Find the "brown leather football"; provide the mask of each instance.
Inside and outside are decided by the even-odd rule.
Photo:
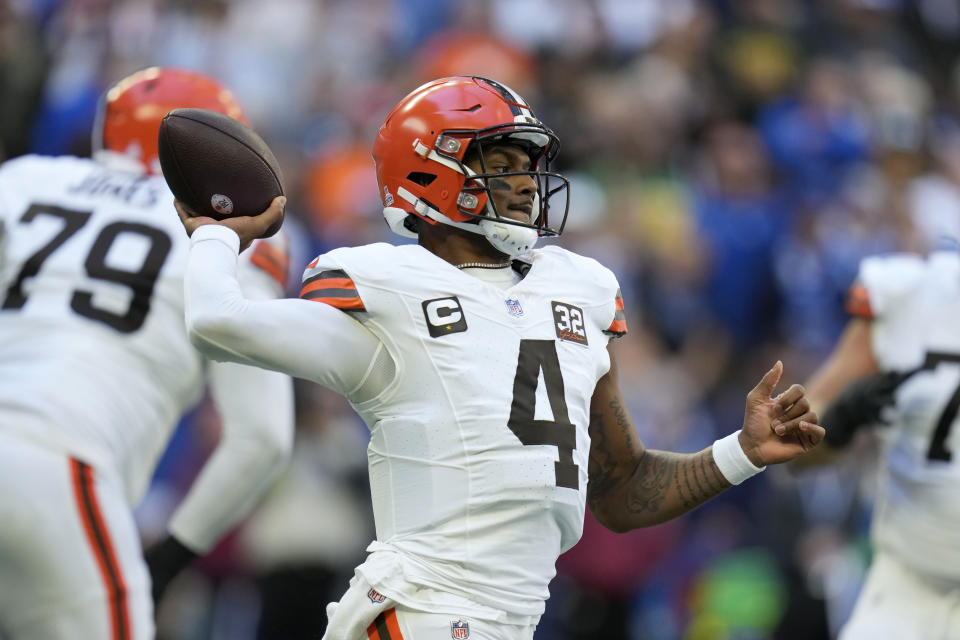
[[[242,122],[215,111],[192,108],[181,108],[169,112],[162,120],[158,137],[158,154],[163,175],[174,196],[194,214],[219,219],[240,216],[256,216],[266,210],[274,198],[285,194],[278,162],[270,149],[258,134]],[[263,237],[268,237],[279,231],[282,219],[269,228]]]

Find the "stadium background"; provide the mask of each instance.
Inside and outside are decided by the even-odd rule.
[[[737,427],[745,393],[777,357],[786,364],[785,380],[803,381],[824,357],[844,324],[843,299],[862,256],[893,250],[924,251],[960,234],[960,4],[947,0],[0,0],[0,159],[27,153],[87,155],[96,101],[106,86],[133,70],[158,63],[208,71],[234,90],[255,126],[281,159],[290,198],[286,228],[293,238],[292,295],[302,266],[315,254],[336,246],[391,239],[382,218],[369,148],[388,107],[424,80],[460,72],[492,76],[521,92],[563,141],[558,167],[571,179],[573,201],[563,245],[603,260],[621,279],[631,333],[619,345],[624,391],[647,446],[693,452]],[[828,639],[848,614],[870,555],[866,536],[871,504],[870,441],[862,440],[841,466],[801,476],[776,467],[676,522],[619,536],[603,531],[588,515],[583,542],[562,558],[537,640]],[[303,383],[298,389],[298,441],[294,464],[260,509],[206,559],[175,582],[159,614],[160,640],[246,640],[295,637],[293,627],[321,623],[324,602],[338,596],[372,535],[364,464],[365,429],[337,397]],[[138,514],[147,543],[160,534],[166,517],[217,438],[217,420],[206,400],[184,420]]]

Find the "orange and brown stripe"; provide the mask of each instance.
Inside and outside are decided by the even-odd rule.
[[[304,280],[300,294],[301,298],[324,303],[347,312],[357,312],[366,310],[353,281],[343,270],[325,270]]]
[[[126,597],[127,590],[108,529],[105,525],[100,506],[95,493],[93,471],[90,466],[76,459],[70,459],[71,476],[75,499],[84,530],[98,567],[107,593],[108,611],[111,630],[110,640],[131,640],[132,636],[130,619]]]
[[[627,327],[623,301],[620,289],[616,291],[615,304],[615,313],[614,318],[611,324],[604,332],[618,337],[627,333]]]
[[[368,640],[403,640],[396,614],[395,608],[391,608],[377,616],[373,622],[367,628],[367,636]]]
[[[287,252],[267,242],[261,241],[256,243],[250,259],[251,263],[263,270],[271,277],[279,283],[282,288],[286,289],[288,278],[290,258]]]
[[[855,283],[849,288],[845,302],[845,309],[848,314],[867,319],[874,319],[874,313],[870,304],[868,289],[859,283]]]

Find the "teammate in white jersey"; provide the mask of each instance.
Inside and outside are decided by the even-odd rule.
[[[840,634],[841,640],[892,638],[900,640],[960,640],[960,493],[960,323],[960,252],[935,252],[928,258],[907,254],[866,258],[848,298],[848,309],[853,315],[833,353],[807,385],[814,407],[828,407],[823,417],[830,427],[825,443],[796,466],[830,462],[851,440],[857,427],[887,423],[874,431],[883,447],[871,533],[875,556],[854,612]]]
[[[217,223],[209,218],[191,218],[177,205],[193,243],[186,282],[188,326],[197,346],[210,357],[252,363],[311,380],[343,394],[370,428],[369,469],[377,536],[340,602],[330,604],[326,640],[459,638],[511,640],[531,639],[544,606],[557,557],[580,538],[587,504],[604,525],[619,531],[655,524],[682,514],[773,463],[792,459],[817,443],[823,434],[798,384],[771,399],[783,367],[778,362],[748,396],[743,429],[694,455],[644,450],[620,395],[608,341],[627,331],[616,277],[598,262],[557,247],[533,249],[537,237],[560,235],[566,216],[566,179],[548,169],[559,142],[516,93],[491,79],[456,77],[433,81],[415,90],[390,111],[373,149],[386,220],[397,233],[418,238],[418,244],[341,248],[317,257],[305,270],[301,299],[261,302],[245,299],[234,278],[237,249],[261,233],[283,210],[279,200],[260,216]]]
[[[149,69],[124,79],[106,95],[94,144],[102,147],[96,158],[25,156],[0,165],[0,415],[0,637],[12,640],[147,640],[154,637],[150,579],[132,514],[180,416],[200,399],[207,380],[222,419],[222,439],[168,525],[170,535],[148,554],[156,594],[194,555],[204,553],[245,515],[288,459],[294,428],[291,378],[257,368],[209,362],[190,345],[184,323],[183,282],[189,243],[173,211],[173,198],[156,166],[156,142],[160,119],[170,109],[182,106],[206,108],[242,118],[233,96],[205,75],[171,69]],[[240,259],[238,269],[246,297],[257,299],[281,296],[285,248],[280,238],[261,242]]]

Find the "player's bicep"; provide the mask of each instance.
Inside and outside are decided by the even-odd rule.
[[[228,361],[268,368],[316,382],[343,394],[354,392],[367,379],[372,366],[382,352],[381,342],[355,320],[333,307],[304,300],[250,300],[244,296],[236,276],[238,237],[236,233],[220,225],[205,225],[194,231],[184,286],[186,323],[192,344],[205,355],[215,360]]]
[[[636,470],[644,451],[644,446],[636,430],[619,387],[615,360],[611,352],[611,368],[598,382],[591,401],[589,433],[591,441],[588,471],[589,476],[588,499],[591,509],[595,512],[600,508],[611,492],[623,487]]]
[[[382,345],[378,338],[353,319],[335,308],[299,299],[245,301],[241,307],[205,322],[201,317],[191,329],[191,337],[195,345],[208,357],[263,367],[315,382],[345,395],[358,388],[364,380],[372,362],[381,353]]]

